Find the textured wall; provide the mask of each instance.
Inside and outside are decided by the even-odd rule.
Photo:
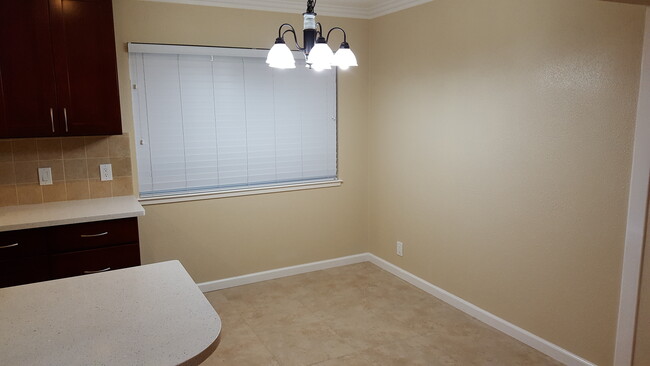
[[[206,281],[364,252],[366,238],[366,143],[368,22],[363,20],[339,19],[318,16],[325,27],[342,26],[348,34],[348,39],[362,66],[339,74],[338,146],[339,176],[344,182],[341,187],[181,203],[146,206],[146,216],[140,219],[142,261],[147,263],[179,258],[197,282]],[[133,122],[126,42],[138,42],[268,48],[273,45],[280,23],[289,22],[301,29],[302,17],[298,14],[290,14],[127,0],[114,0],[115,23],[124,129],[133,132]]]
[[[462,298],[599,365],[612,364],[620,278],[645,11],[643,7],[591,0],[439,0],[371,21],[369,144],[369,239],[370,251]],[[395,256],[396,240],[404,241],[404,257]]]

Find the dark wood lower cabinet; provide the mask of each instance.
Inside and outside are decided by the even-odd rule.
[[[48,280],[100,272],[140,265],[137,218],[121,219],[5,232],[0,232],[0,288]]]
[[[97,273],[140,265],[139,244],[129,244],[105,248],[80,251],[54,255],[51,258],[51,274],[52,278],[60,278]]]
[[[49,256],[39,256],[37,257],[29,257],[10,260],[0,262],[0,287],[6,287],[19,285],[36,282],[44,281],[50,279],[49,264]]]

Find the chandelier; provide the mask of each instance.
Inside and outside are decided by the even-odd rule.
[[[331,28],[324,38],[323,33],[322,25],[315,20],[316,14],[314,8],[316,4],[316,0],[307,0],[307,9],[303,16],[304,20],[303,35],[303,48],[299,44],[295,29],[291,24],[285,23],[280,26],[278,30],[278,36],[273,47],[269,51],[266,62],[271,68],[286,69],[295,68],[295,59],[290,49],[286,44],[284,39],[285,35],[289,33],[293,35],[296,48],[304,53],[307,67],[318,71],[326,69],[331,69],[333,65],[340,69],[345,70],[353,66],[358,66],[356,58],[354,54],[350,49],[345,31],[339,27]],[[331,33],[336,30],[343,32],[343,41],[335,54],[327,44]]]

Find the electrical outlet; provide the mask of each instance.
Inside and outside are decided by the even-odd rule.
[[[109,181],[113,180],[112,169],[112,165],[110,164],[100,164],[100,180],[103,181]]]
[[[403,256],[403,243],[398,241],[396,244],[396,254],[399,256]]]
[[[50,167],[46,167],[44,168],[38,168],[39,184],[42,185],[53,185],[51,169]]]

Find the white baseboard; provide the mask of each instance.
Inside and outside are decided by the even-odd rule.
[[[537,350],[569,366],[594,366],[596,365],[562,348],[531,333],[452,294],[370,253],[367,253],[370,262],[439,299],[471,316],[508,335]]]
[[[370,253],[361,254],[277,269],[197,284],[203,292],[213,291],[248,284],[325,269],[368,261],[409,283],[473,317],[568,366],[596,366],[596,365],[544,339],[474,305]]]
[[[270,280],[305,273],[326,269],[369,261],[368,253],[354,255],[299,265],[270,270],[229,278],[201,283],[197,284],[202,292],[206,292]]]

